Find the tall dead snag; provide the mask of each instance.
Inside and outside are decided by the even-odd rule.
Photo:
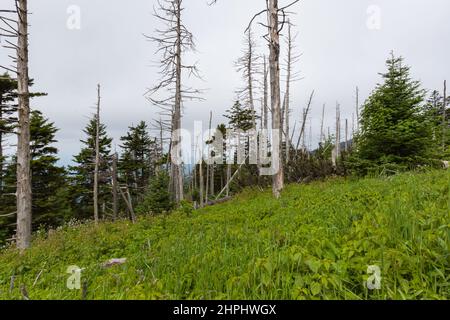
[[[359,133],[360,127],[360,123],[359,106],[359,89],[360,88],[356,87],[356,127],[357,133]]]
[[[18,40],[16,49],[17,53],[18,98],[18,119],[19,117],[18,130],[17,161],[17,189],[16,193],[17,199],[17,236],[16,234],[17,247],[21,250],[28,248],[31,243],[32,203],[31,177],[30,160],[30,107],[28,57],[28,15],[27,0],[16,0],[16,8],[18,19],[17,24],[18,28],[17,32]]]
[[[300,144],[303,139],[304,142],[305,137],[306,125],[307,119],[311,109],[312,102],[314,95],[315,91],[313,90],[310,96],[307,106],[307,108],[303,110],[301,121],[302,121],[302,125],[298,139],[296,147],[296,156],[298,155],[298,151],[300,147]],[[303,141],[303,148],[305,144]]]
[[[239,58],[235,64],[237,71],[242,73],[242,76],[245,82],[245,86],[241,89],[238,92],[239,97],[245,102],[245,106],[251,109],[253,116],[255,112],[255,102],[254,98],[255,86],[254,80],[255,82],[256,74],[259,72],[258,67],[258,62],[260,57],[255,53],[256,43],[253,37],[251,26],[246,32],[245,43],[246,48],[243,52],[243,56]],[[254,118],[253,123],[255,127],[257,126]]]
[[[348,119],[345,119],[345,152],[348,152],[349,148],[349,143],[348,134],[349,130],[348,125]]]
[[[93,192],[94,218],[96,225],[99,221],[98,193],[99,174],[100,156],[100,137],[99,139],[100,131],[100,104],[101,98],[100,94],[101,88],[99,83],[97,89],[97,95],[96,114],[95,118],[96,122],[95,150],[95,160],[94,179]]]
[[[295,46],[294,44],[296,37],[292,35],[292,24],[288,19],[288,36],[286,41],[287,49],[287,57],[285,61],[286,69],[286,88],[284,101],[282,115],[283,113],[282,121],[284,124],[284,132],[286,144],[286,150],[285,159],[287,164],[290,159],[290,152],[292,143],[290,137],[290,103],[291,97],[290,90],[292,82],[297,81],[297,74],[293,73],[293,65],[299,61],[300,55],[293,54],[295,50]]]
[[[268,128],[268,116],[269,112],[268,103],[268,75],[267,60],[266,56],[264,56],[263,71],[264,72],[263,83],[263,129],[267,130]]]
[[[337,161],[341,153],[341,144],[340,146],[341,140],[341,134],[340,136],[341,129],[340,110],[340,106],[338,102],[336,105],[336,128],[335,141],[335,145],[332,152],[332,159],[333,167],[337,168]]]
[[[161,70],[160,69],[161,78],[158,84],[148,90],[146,94],[149,100],[155,105],[159,106],[162,110],[162,114],[169,117],[169,121],[171,126],[171,141],[169,150],[171,170],[170,171],[170,187],[174,200],[178,203],[183,200],[184,196],[183,171],[181,148],[181,138],[180,134],[182,113],[182,104],[184,99],[198,99],[199,90],[189,88],[185,88],[182,84],[182,78],[185,70],[190,75],[198,76],[196,65],[187,65],[183,63],[183,54],[187,51],[195,51],[195,46],[192,34],[182,22],[182,0],[160,0],[154,14],[157,19],[165,25],[165,29],[155,31],[156,36],[146,38],[157,43],[158,47],[157,53],[162,55],[160,60]],[[162,98],[155,96],[163,90],[169,94]]]
[[[325,114],[326,104],[323,104],[322,114],[321,121],[320,138],[320,142],[323,143],[324,143],[326,139],[325,137],[324,126],[324,122]]]
[[[112,181],[111,179],[112,186],[113,206],[113,219],[117,219],[118,217],[118,181],[117,177],[118,175],[117,166],[118,156],[117,152],[113,154],[112,163]]]

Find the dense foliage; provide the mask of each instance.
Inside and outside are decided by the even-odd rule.
[[[426,173],[416,174],[409,173],[387,178],[351,180],[338,179],[304,185],[290,185],[283,193],[281,200],[274,200],[269,191],[249,190],[227,203],[199,210],[189,215],[178,211],[170,216],[143,217],[134,225],[127,221],[94,225],[68,225],[55,232],[36,235],[33,247],[21,257],[13,248],[0,253],[0,297],[22,299],[20,287],[25,286],[31,299],[81,299],[84,294],[87,299],[380,299],[450,299],[450,269],[449,259],[450,229],[448,217],[450,172],[434,171]],[[73,264],[83,269],[81,279],[85,290],[70,290],[66,288],[67,268]],[[366,289],[365,282],[369,277],[367,270],[371,264],[381,268],[381,290]],[[112,258],[128,258],[124,265],[103,269],[102,263]],[[10,286],[14,276],[14,287]]]
[[[425,92],[421,87],[420,83],[410,78],[410,68],[404,64],[403,58],[396,57],[392,54],[391,58],[387,60],[387,72],[382,75],[383,83],[379,84],[363,106],[361,117],[361,132],[356,141],[356,151],[353,165],[359,174],[366,174],[372,171],[381,171],[386,168],[391,171],[412,169],[420,165],[431,164],[433,151],[438,146],[432,138],[433,129],[437,128],[440,124],[435,122],[435,117],[431,117],[427,112],[425,101]]]

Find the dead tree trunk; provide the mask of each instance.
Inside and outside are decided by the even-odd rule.
[[[321,121],[320,141],[321,143],[325,142],[325,137],[324,126],[325,110],[326,106],[325,104],[323,105]]]
[[[100,93],[101,88],[99,83],[97,89],[97,95],[98,95],[97,99],[96,118],[96,126],[95,149],[95,158],[94,181],[93,192],[94,214],[94,218],[96,225],[99,220],[98,193],[99,176],[100,150],[100,137],[99,139],[100,131],[100,102],[101,98]]]
[[[117,163],[118,157],[117,153],[115,153],[112,160],[113,160],[112,171],[112,186],[113,206],[113,219],[117,219],[118,217],[118,192],[117,187],[118,189],[117,172]]]
[[[357,133],[359,133],[360,129],[360,123],[359,106],[359,89],[360,88],[356,87],[356,125]]]
[[[160,60],[161,68],[160,72],[161,76],[159,83],[147,91],[147,98],[155,105],[161,108],[164,114],[170,118],[171,142],[169,146],[170,178],[170,189],[176,202],[180,203],[184,198],[183,168],[181,146],[181,135],[180,135],[182,112],[181,110],[183,99],[199,99],[200,90],[182,87],[182,79],[183,71],[187,70],[191,75],[198,76],[198,71],[195,65],[187,65],[182,63],[184,52],[191,50],[195,50],[195,45],[193,40],[193,36],[182,22],[182,13],[184,9],[182,6],[182,0],[167,0],[158,2],[158,6],[155,10],[155,17],[167,27],[163,29],[156,29],[157,36],[147,38],[157,43],[158,47],[157,53],[162,55]],[[167,97],[155,97],[156,94],[160,92],[165,89]]]
[[[336,127],[335,142],[335,146],[333,150],[332,157],[333,166],[336,168],[337,166],[337,161],[339,157],[341,152],[340,143],[341,139],[340,134],[341,129],[340,126],[340,106],[337,102],[336,107]]]
[[[263,94],[263,111],[264,109],[263,115],[264,113],[263,122],[263,129],[267,130],[268,128],[268,116],[269,112],[268,107],[268,75],[267,60],[265,56],[264,57],[264,75]]]
[[[348,119],[345,119],[345,152],[348,152],[349,148],[348,133]]]
[[[281,161],[282,147],[281,117],[280,92],[280,64],[279,60],[280,56],[280,37],[279,13],[278,0],[269,0],[269,6],[268,11],[269,19],[269,31],[270,41],[269,45],[270,51],[269,63],[270,71],[271,93],[272,119],[272,128],[275,133],[277,133],[278,137],[274,136],[280,141],[274,144],[277,150],[273,150],[273,155],[272,160],[278,165],[278,171],[273,176],[272,188],[275,198],[279,198],[284,187],[284,173],[283,162]]]
[[[210,172],[211,166],[209,163],[209,159],[211,155],[210,144],[211,135],[210,134],[212,123],[212,111],[210,111],[209,127],[207,128],[209,129],[208,134],[208,139],[206,148],[207,148],[208,155],[207,159],[208,161],[206,164],[206,178],[205,197],[205,203],[208,203],[209,197],[209,192],[210,176]]]
[[[32,203],[31,174],[30,162],[31,158],[30,153],[30,109],[28,57],[28,16],[27,0],[17,0],[16,6],[18,17],[18,34],[17,57],[18,89],[18,115],[19,119],[18,130],[17,163],[17,234],[16,236],[17,246],[21,251],[27,248],[31,245]]]
[[[290,91],[291,73],[292,65],[291,67],[292,59],[292,49],[293,43],[292,45],[291,25],[288,20],[288,45],[287,68],[287,72],[285,100],[285,123],[286,121],[285,127],[286,153],[285,155],[287,164],[289,162],[290,150],[290,144],[291,146],[290,137]]]
[[[177,0],[175,3],[176,11],[176,32],[177,36],[176,45],[176,74],[175,97],[175,102],[173,120],[173,129],[172,148],[171,152],[172,158],[174,153],[178,153],[177,156],[179,156],[179,152],[181,140],[180,132],[181,126],[181,106],[182,94],[181,81],[182,63],[181,59],[182,49],[182,35],[181,12],[181,0]],[[171,166],[171,178],[174,191],[175,200],[178,204],[184,199],[183,180],[181,159],[172,159]]]

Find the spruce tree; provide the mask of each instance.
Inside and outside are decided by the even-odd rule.
[[[223,116],[229,119],[229,123],[230,127],[236,130],[240,130],[247,131],[254,128],[254,120],[258,118],[255,111],[250,109],[249,107],[243,107],[239,101],[236,101],[234,105],[230,109],[225,112],[228,113]]]
[[[70,167],[71,179],[71,192],[73,196],[73,209],[76,217],[84,219],[93,217],[92,209],[93,205],[92,193],[94,181],[94,174],[95,166],[94,162],[95,158],[96,118],[94,116],[83,131],[86,136],[84,140],[80,140],[83,146],[79,154],[74,156],[74,165]],[[111,147],[112,139],[107,134],[105,124],[100,124],[99,145],[100,162],[99,173],[99,205],[104,208],[111,198],[110,185],[111,174],[110,169]]]
[[[42,225],[48,227],[54,227],[62,224],[70,214],[67,191],[67,178],[65,169],[57,165],[59,158],[57,157],[58,149],[53,145],[58,141],[54,138],[58,130],[53,123],[43,116],[40,111],[32,111],[30,123],[31,143],[30,147],[31,155],[33,215],[33,225],[37,226]]]
[[[122,181],[126,183],[135,195],[143,195],[150,181],[150,177],[154,175],[158,152],[158,147],[155,139],[151,138],[148,132],[148,126],[143,120],[136,126],[130,126],[129,130],[125,136],[121,137],[122,146],[121,147],[123,151],[119,165],[120,177]]]
[[[360,173],[365,174],[371,169],[382,170],[379,166],[396,170],[409,169],[421,164],[427,163],[432,147],[430,143],[431,133],[430,127],[427,123],[424,100],[425,92],[421,87],[420,82],[412,80],[410,76],[410,67],[406,66],[401,57],[395,57],[393,53],[386,62],[387,72],[381,75],[384,83],[379,84],[365,103],[361,115],[361,132],[357,139],[357,155]]]
[[[441,145],[443,140],[443,136],[442,123],[444,108],[444,99],[442,95],[435,89],[430,95],[425,108],[427,122],[430,126],[432,134],[432,140],[434,151],[434,157],[437,159],[443,159],[447,160],[450,154],[450,150],[449,146],[450,142],[450,130],[446,130],[446,135],[444,140],[447,147],[446,152],[442,153]],[[445,108],[446,115],[446,119],[450,119],[450,108],[449,110],[450,101],[447,100],[447,104]]]
[[[4,75],[0,75],[0,193],[2,192],[3,186],[3,181],[6,157],[3,143],[4,139],[7,135],[12,133],[14,129],[14,124],[17,119],[14,115],[17,110],[16,97],[17,99],[17,81],[13,79],[6,73],[2,74]]]
[[[57,142],[55,136],[58,130],[53,123],[43,116],[40,111],[32,111],[30,119],[30,145],[31,159],[32,183],[32,222],[33,230],[43,227],[47,228],[61,225],[70,216],[70,209],[67,190],[66,170],[56,164],[60,160],[57,156],[58,150],[53,144]],[[5,177],[5,193],[10,194],[15,193],[16,188],[15,184],[16,178],[16,160],[13,156],[12,163],[7,166]],[[0,214],[7,214],[15,211],[15,197],[5,197],[2,200],[2,206],[0,209]],[[11,216],[0,220],[3,229],[7,230],[6,235],[12,235],[14,229],[13,224],[15,217]]]

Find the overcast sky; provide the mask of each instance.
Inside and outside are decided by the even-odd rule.
[[[115,1],[107,0],[30,0],[30,76],[35,79],[34,91],[46,91],[49,96],[33,100],[32,106],[44,112],[60,129],[58,136],[61,161],[66,165],[79,150],[82,131],[94,109],[96,98],[96,83],[102,83],[102,117],[117,145],[119,137],[125,134],[128,126],[141,120],[150,121],[157,116],[158,110],[149,104],[144,96],[145,90],[157,81],[157,69],[152,66],[155,59],[155,45],[144,38],[143,34],[152,35],[158,24],[152,15],[154,0]],[[316,90],[312,114],[314,141],[319,137],[322,104],[327,103],[327,126],[333,127],[336,100],[342,105],[343,117],[351,118],[354,111],[355,87],[360,86],[362,101],[366,98],[380,80],[378,73],[384,71],[384,63],[391,50],[405,57],[407,64],[411,65],[413,78],[421,81],[426,89],[441,89],[443,80],[450,77],[450,26],[449,22],[450,0],[304,0],[291,9],[296,13],[291,18],[298,33],[296,53],[303,55],[295,68],[304,78],[292,86],[292,127],[298,119],[311,91]],[[209,111],[214,110],[214,124],[224,121],[222,116],[235,100],[235,91],[241,84],[240,75],[236,73],[233,63],[241,54],[243,33],[251,17],[263,8],[265,0],[221,0],[216,6],[208,7],[205,0],[185,0],[184,22],[195,36],[198,52],[189,59],[197,62],[204,80],[191,83],[208,89],[204,94],[205,102],[185,102],[184,128],[192,128],[194,120],[202,120],[207,123]],[[73,4],[81,9],[81,30],[72,30],[67,27],[68,9]],[[0,55],[0,64],[8,64],[7,53],[2,47]],[[0,8],[8,8],[14,0],[0,0]],[[258,38],[261,53],[266,50],[265,40]],[[258,34],[263,34],[261,28],[255,27]],[[283,6],[291,0],[280,0]]]

